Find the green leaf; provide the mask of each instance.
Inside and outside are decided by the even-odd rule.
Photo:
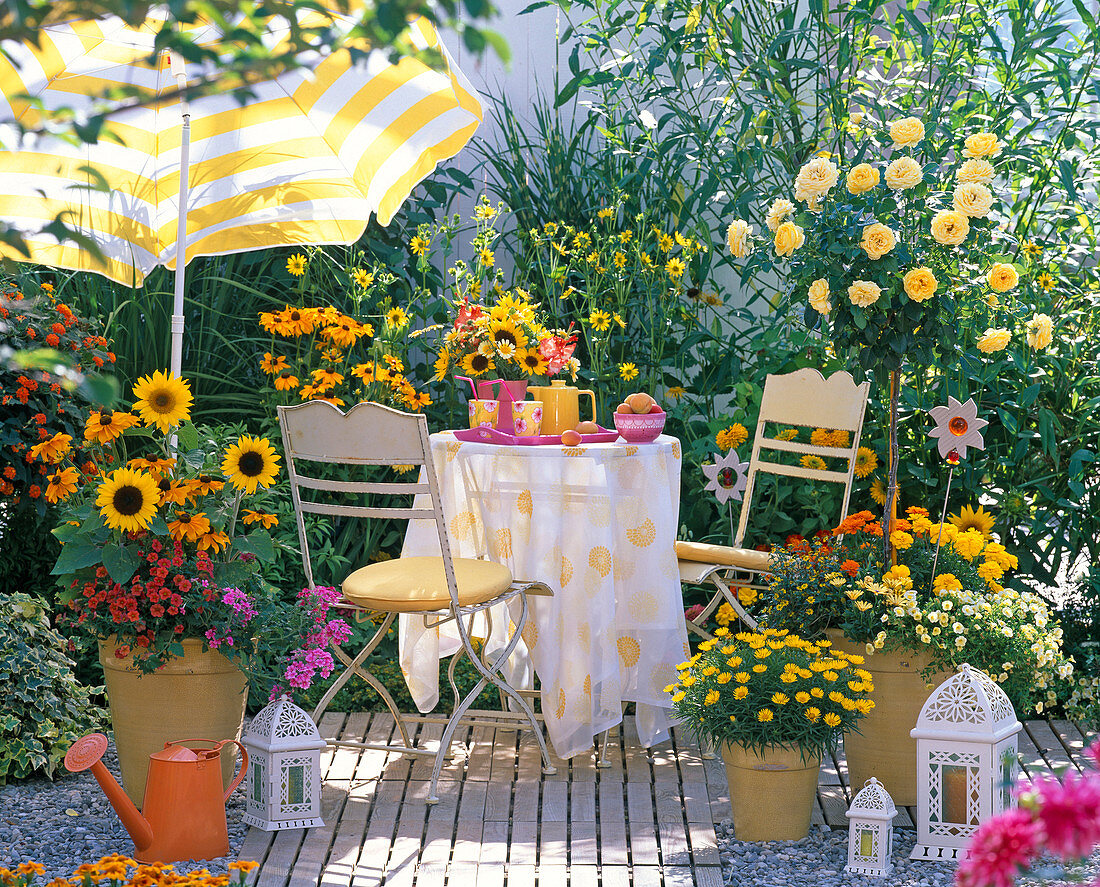
[[[185,452],[194,451],[199,445],[199,435],[197,429],[190,421],[181,425],[176,431],[179,449]]]
[[[239,536],[234,539],[233,546],[237,551],[253,554],[262,561],[270,561],[274,559],[275,553],[274,545],[270,534],[263,530],[252,531],[247,535]]]
[[[110,544],[102,548],[102,563],[107,569],[111,579],[120,584],[127,582],[133,575],[141,560],[139,556],[126,546],[117,544]]]
[[[97,565],[101,560],[101,547],[84,541],[69,542],[63,547],[56,563],[51,571],[51,575],[65,575],[87,567]]]

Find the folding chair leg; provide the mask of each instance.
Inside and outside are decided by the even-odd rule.
[[[610,731],[610,728],[602,732],[602,737],[600,741],[600,748],[598,757],[596,763],[596,767],[600,769],[607,769],[612,766],[611,762],[607,760],[607,755],[606,755]]]

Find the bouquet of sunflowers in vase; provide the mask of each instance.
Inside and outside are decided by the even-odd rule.
[[[909,507],[906,518],[896,519],[891,541],[899,556],[897,565],[882,564],[882,525],[870,511],[848,515],[827,538],[796,542],[775,553],[776,563],[758,603],[760,620],[769,627],[798,629],[810,636],[820,635],[828,628],[841,629],[849,640],[866,645],[868,651],[902,649],[927,652],[931,660],[929,671],[952,670],[965,661],[997,679],[1020,714],[1051,704],[1056,679],[1068,677],[1074,668],[1061,651],[1062,633],[1043,598],[1030,590],[1007,587],[1002,582],[1018,560],[978,525],[963,529],[950,522],[934,523],[925,508]]]

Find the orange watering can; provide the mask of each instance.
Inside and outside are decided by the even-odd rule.
[[[104,734],[92,733],[78,739],[68,751],[63,763],[70,772],[79,772],[90,769],[135,843],[135,860],[146,863],[212,859],[226,855],[229,850],[225,803],[244,777],[248,766],[248,751],[237,740],[180,740],[166,743],[164,750],[151,754],[142,813],[137,809],[101,762],[109,742]],[[240,770],[228,789],[223,794],[220,761],[220,748],[232,741],[240,748],[242,759]],[[183,743],[205,743],[213,745],[214,749],[192,750]]]

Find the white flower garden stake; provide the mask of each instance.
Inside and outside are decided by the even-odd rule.
[[[263,708],[253,719],[242,737],[242,743],[249,751],[251,768],[246,781],[246,809],[242,820],[265,831],[314,827],[324,824],[320,816],[321,775],[319,759],[321,750],[327,746],[308,714],[283,695]]]
[[[984,673],[964,662],[957,673],[938,687],[925,703],[910,736],[917,740],[917,771],[918,793],[917,842],[911,854],[912,859],[955,859],[967,853],[966,846],[982,822],[1012,806],[1012,788],[1017,768],[1017,734],[1023,729],[1005,692]]]
[[[938,406],[929,411],[937,426],[929,433],[929,437],[937,440],[940,455],[952,464],[966,457],[967,447],[983,451],[985,446],[981,430],[989,424],[987,420],[977,418],[977,406],[972,397],[963,404],[950,395],[947,406]],[[952,451],[957,455],[952,458]]]
[[[702,466],[703,473],[709,479],[704,489],[714,493],[720,506],[730,500],[740,501],[746,488],[749,463],[740,460],[735,450],[731,450],[726,455],[718,459],[712,464]]]
[[[879,781],[873,777],[866,781],[864,786],[854,797],[846,815],[849,819],[849,851],[846,872],[882,877],[892,872],[893,819],[898,814],[893,800]]]

